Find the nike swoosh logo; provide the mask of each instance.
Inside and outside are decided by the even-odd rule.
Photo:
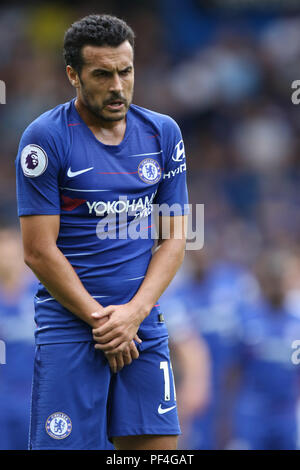
[[[68,170],[67,175],[68,177],[72,178],[79,175],[84,173],[93,169],[95,167],[92,167],[81,170],[73,172],[70,167]]]
[[[162,408],[161,403],[158,408],[158,413],[160,414],[164,414],[170,411],[175,408],[176,408],[176,405],[173,406],[168,408]]]

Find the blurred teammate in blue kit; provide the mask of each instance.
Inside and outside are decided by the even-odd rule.
[[[211,386],[211,362],[210,353],[206,342],[199,331],[195,329],[195,325],[187,309],[187,299],[185,295],[185,286],[189,279],[188,271],[181,269],[171,286],[164,295],[160,298],[160,304],[164,314],[170,337],[171,352],[174,359],[175,368],[174,373],[177,385],[178,411],[182,429],[182,435],[179,440],[179,448],[184,449],[191,449],[192,445],[195,441],[193,425],[194,417],[205,413],[210,402]]]
[[[259,450],[264,449],[294,450],[297,446],[297,403],[299,398],[300,370],[299,366],[292,361],[292,343],[300,338],[300,318],[288,310],[285,303],[288,273],[293,259],[290,255],[283,252],[270,251],[259,260],[256,270],[261,288],[261,296],[257,302],[240,310],[241,326],[236,351],[236,368],[231,370],[231,385],[237,394],[232,395],[233,405],[232,440],[227,447]]]
[[[30,400],[34,353],[34,347],[33,334],[35,326],[33,318],[34,314],[33,296],[38,284],[23,261],[19,232],[14,229],[0,229],[0,339],[5,342],[6,350],[6,364],[0,364],[0,450],[21,450],[27,448],[30,410]]]
[[[192,273],[178,284],[174,298],[178,300],[173,302],[173,308],[168,296],[162,304],[166,313],[167,321],[174,325],[169,331],[174,331],[176,318],[175,311],[180,309],[179,304],[185,311],[185,325],[191,324],[194,332],[207,346],[208,353],[196,367],[210,370],[210,385],[206,384],[209,395],[204,406],[200,408],[190,417],[189,434],[184,443],[187,449],[219,449],[219,435],[221,431],[219,427],[220,415],[222,411],[223,393],[225,381],[225,372],[234,359],[237,331],[239,323],[238,310],[238,304],[256,295],[257,286],[252,276],[240,266],[225,260],[217,263],[208,263],[207,256],[203,251],[195,251],[189,257]],[[184,330],[184,322],[177,321],[177,336],[181,335]]]

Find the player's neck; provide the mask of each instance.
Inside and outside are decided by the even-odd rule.
[[[107,145],[116,145],[120,144],[124,137],[126,129],[126,117],[119,121],[106,121],[96,116],[87,109],[80,100],[76,99],[75,104],[76,109],[80,116],[93,133],[98,140]]]

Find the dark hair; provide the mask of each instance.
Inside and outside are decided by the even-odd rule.
[[[63,54],[66,65],[71,65],[79,74],[83,65],[83,61],[81,53],[83,46],[88,45],[117,47],[125,41],[128,40],[132,47],[134,47],[134,40],[135,36],[133,31],[127,23],[121,19],[110,15],[89,15],[72,24],[70,28],[66,32],[64,38],[64,45]]]

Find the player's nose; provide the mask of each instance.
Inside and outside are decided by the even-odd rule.
[[[114,73],[111,80],[110,87],[110,91],[118,92],[119,93],[123,90],[122,83],[122,82],[118,73]]]

